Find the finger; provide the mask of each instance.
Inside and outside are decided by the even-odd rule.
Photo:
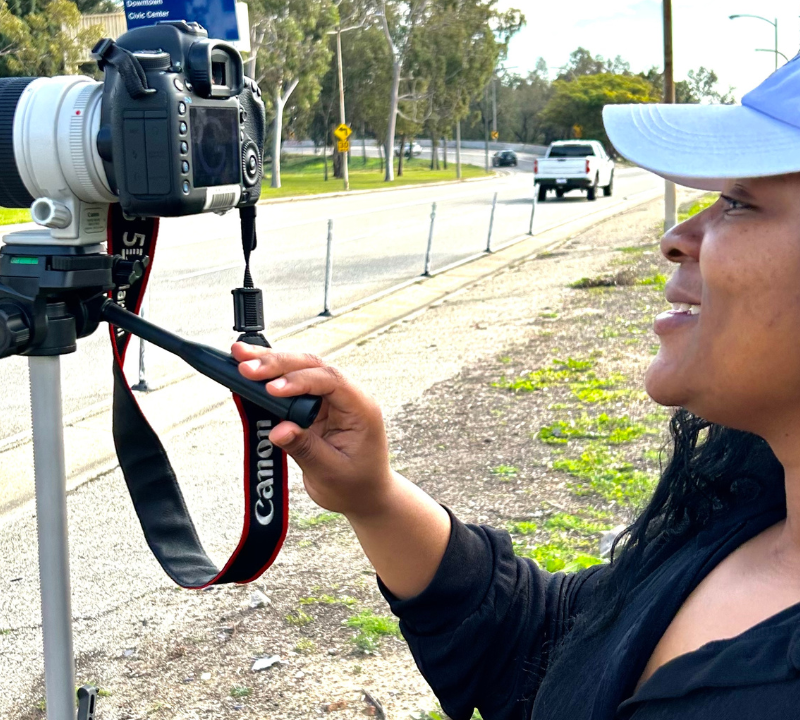
[[[272,348],[267,348],[243,342],[235,342],[231,348],[231,353],[236,360],[240,362],[256,359],[266,354],[274,352]]]
[[[273,428],[269,436],[271,442],[284,450],[293,457],[304,471],[313,472],[323,468],[331,468],[333,464],[341,461],[342,457],[341,453],[325,441],[318,435],[308,430],[304,430],[294,423],[285,420]]]
[[[264,352],[240,361],[239,369],[242,375],[252,380],[265,380],[279,377],[287,373],[302,369],[320,367],[324,365],[323,361],[318,357],[312,354],[290,353],[275,351]]]
[[[279,397],[290,397],[307,393],[324,397],[335,408],[344,412],[356,412],[363,415],[365,410],[373,405],[368,395],[356,385],[343,376],[337,369],[330,366],[324,366],[315,368],[307,368],[291,372],[267,383],[266,387],[269,394]]]

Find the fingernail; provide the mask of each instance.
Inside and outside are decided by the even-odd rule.
[[[289,431],[282,440],[283,443],[286,444],[292,443],[296,438],[297,436],[295,432],[291,431]]]
[[[241,364],[243,364],[250,368],[250,369],[255,370],[259,369],[259,368],[261,364],[260,360],[256,359],[252,359],[254,360],[248,360]]]
[[[274,380],[269,383],[267,383],[276,389],[280,389],[284,388],[287,384],[286,379],[281,377]]]

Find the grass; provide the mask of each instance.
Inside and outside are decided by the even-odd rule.
[[[321,156],[286,156],[281,163],[281,189],[270,188],[270,168],[265,168],[266,178],[262,188],[261,199],[265,200],[276,198],[343,191],[343,181],[333,177],[332,163],[329,159],[329,181],[324,181],[324,162]],[[456,172],[454,163],[446,170],[431,171],[427,160],[415,159],[404,162],[403,177],[397,177],[393,183],[384,182],[379,159],[368,157],[366,167],[360,158],[351,158],[349,168],[350,190],[366,190],[456,180]],[[483,169],[476,166],[462,164],[462,178],[484,177],[486,173]]]
[[[334,512],[325,511],[316,515],[307,517],[295,517],[295,525],[300,529],[308,529],[337,522],[342,519],[342,515]]]
[[[313,641],[308,638],[301,638],[294,647],[294,651],[300,654],[310,654],[316,651],[316,645]]]
[[[366,654],[374,653],[378,648],[382,637],[400,637],[399,623],[395,619],[387,616],[377,615],[371,610],[364,610],[343,622],[348,627],[360,631],[353,639],[354,644]]]
[[[584,414],[579,418],[568,421],[558,421],[548,426],[542,427],[537,435],[538,439],[549,444],[566,444],[573,439],[604,439],[607,443],[616,444],[631,442],[647,432],[646,425],[632,422],[628,416],[616,418],[602,412],[597,418],[592,418]]]
[[[313,622],[313,618],[301,609],[299,609],[293,613],[288,613],[285,617],[286,622],[291,626],[298,627],[303,627]]]
[[[4,208],[0,207],[0,225],[14,224],[21,223],[31,222],[31,218],[30,211],[26,208]]]
[[[710,193],[703,196],[694,202],[687,208],[679,213],[677,221],[682,222],[690,218],[714,204],[719,197],[719,193]]]
[[[242,698],[249,697],[252,693],[252,689],[247,687],[239,686],[235,686],[230,689],[230,696],[234,698]]]
[[[502,480],[508,481],[517,476],[519,472],[517,467],[506,465],[500,465],[490,470],[492,474],[499,477]]]
[[[647,473],[637,470],[618,453],[612,453],[605,445],[595,442],[589,444],[579,457],[559,459],[553,462],[553,468],[568,473],[576,480],[571,488],[577,496],[595,494],[607,502],[612,502],[623,508],[637,509],[643,506],[652,492],[654,481]]]

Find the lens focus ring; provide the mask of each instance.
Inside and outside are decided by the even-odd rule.
[[[18,208],[29,207],[34,200],[23,183],[18,171],[14,151],[13,131],[15,114],[19,99],[27,86],[37,78],[0,78],[0,169],[0,207]]]

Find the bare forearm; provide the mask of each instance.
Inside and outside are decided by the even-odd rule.
[[[394,595],[401,599],[411,598],[422,592],[432,580],[440,564],[449,540],[451,528],[450,518],[446,511],[429,496],[408,480],[395,473],[387,497],[374,512],[356,516],[347,516],[367,556],[383,582]]]

